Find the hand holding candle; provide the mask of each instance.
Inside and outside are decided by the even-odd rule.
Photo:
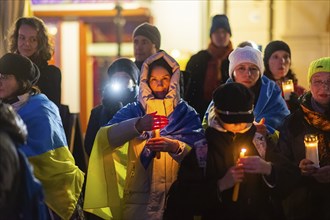
[[[240,184],[238,183],[236,183],[234,187],[233,196],[232,194],[232,199],[235,203],[237,201],[238,197],[239,188]],[[243,158],[245,156],[246,150],[245,148],[242,148],[240,153],[239,158]]]
[[[290,80],[288,80],[284,82],[282,82],[282,89],[284,97],[285,100],[289,100],[290,98],[291,93],[294,92],[294,87],[293,82],[290,78]]]
[[[153,124],[152,128],[154,131],[154,137],[160,137],[160,129],[164,127],[168,124],[168,120],[166,116],[156,115],[156,112],[153,116]],[[160,159],[160,152],[156,152],[156,158],[159,159]]]
[[[306,134],[304,138],[305,147],[306,153],[306,159],[307,159],[313,162],[315,167],[319,168],[319,163],[318,146],[318,139],[317,135],[311,134]]]

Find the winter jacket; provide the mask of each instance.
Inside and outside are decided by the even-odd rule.
[[[193,216],[202,216],[202,219],[231,219],[235,220],[246,219],[281,219],[281,210],[272,203],[286,196],[286,190],[292,187],[297,175],[297,170],[288,160],[274,151],[274,144],[271,139],[263,140],[267,143],[265,155],[265,160],[272,162],[272,173],[268,177],[260,174],[246,174],[244,179],[240,186],[237,203],[232,201],[233,187],[220,193],[218,189],[217,180],[222,179],[230,167],[235,166],[240,151],[242,147],[246,148],[248,153],[245,156],[261,156],[255,144],[260,136],[256,135],[256,129],[253,125],[249,130],[244,133],[235,135],[230,132],[221,131],[212,127],[208,127],[206,131],[206,137],[208,144],[206,175],[203,175],[203,169],[199,169],[195,153],[193,150],[185,157],[180,168],[177,180],[172,186],[167,201],[164,219],[193,219]]]
[[[187,105],[187,103],[180,99],[178,85],[179,87],[180,72],[179,67],[175,61],[164,52],[160,52],[148,58],[143,65],[140,82],[140,90],[138,102],[129,104],[117,112],[107,126],[101,128],[96,137],[92,151],[89,164],[84,207],[84,210],[92,213],[106,219],[162,219],[165,200],[165,195],[176,178],[180,163],[185,156],[194,145],[194,142],[205,137],[204,136],[199,118],[193,108]],[[143,165],[141,154],[147,141],[151,136],[150,132],[145,132],[141,134],[135,129],[135,124],[139,118],[148,113],[154,112],[155,104],[164,106],[166,115],[169,121],[168,125],[159,131],[161,135],[179,141],[181,152],[177,154],[162,152],[160,154],[160,159],[153,158],[146,168]],[[172,68],[173,72],[171,79],[169,91],[164,99],[155,99],[153,94],[147,83],[148,67],[151,63],[160,58],[165,59]]]
[[[304,134],[317,134],[319,141],[319,147],[320,167],[326,166],[330,166],[330,116],[328,115],[316,113],[318,120],[321,120],[324,126],[319,127],[314,125],[307,118],[307,113],[302,109],[305,108],[314,113],[311,103],[311,93],[309,92],[301,97],[301,107],[295,112],[287,117],[283,125],[280,130],[280,137],[278,146],[281,153],[294,163],[298,167],[301,160],[305,158],[305,153]],[[313,177],[301,176],[290,196],[285,200],[284,205],[287,219],[330,219],[330,183],[318,183]]]
[[[188,103],[190,105],[199,113],[201,120],[204,115],[211,100],[206,100],[203,98],[204,90],[204,82],[206,74],[208,63],[212,57],[210,53],[206,50],[202,50],[196,54],[191,57],[187,64],[186,69],[186,74],[190,76],[185,78],[184,87],[184,98]],[[225,83],[229,77],[228,69],[229,65],[229,60],[227,59],[221,63],[221,80],[220,84]],[[188,82],[187,80],[188,77]]]
[[[48,98],[50,100],[55,103],[58,107],[60,107],[61,101],[61,72],[59,68],[53,65],[48,65],[46,61],[43,63],[37,64],[40,71],[40,75],[39,79],[36,84],[36,86],[38,86],[42,93],[44,93]]]

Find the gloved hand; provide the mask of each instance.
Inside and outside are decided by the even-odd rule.
[[[27,129],[25,124],[23,121],[20,117],[10,105],[0,102],[0,130],[6,132],[10,135],[14,142],[20,143],[24,143],[26,141],[27,137]]]
[[[290,98],[287,102],[288,107],[291,113],[292,113],[298,109],[300,105],[298,98],[300,97],[296,94],[297,93],[291,92]]]

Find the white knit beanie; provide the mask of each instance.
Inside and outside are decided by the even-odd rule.
[[[259,68],[261,76],[263,75],[264,69],[264,65],[262,55],[262,53],[258,50],[250,46],[246,46],[242,48],[239,47],[230,53],[229,58],[230,63],[229,64],[229,74],[230,78],[232,78],[235,67],[242,63],[246,63],[245,62],[254,64],[255,65]]]

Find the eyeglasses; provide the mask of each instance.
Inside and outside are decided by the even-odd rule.
[[[330,87],[330,80],[314,80],[316,81],[312,81],[311,84],[316,87],[322,87],[322,85],[327,86],[325,87]]]
[[[260,72],[258,68],[254,67],[251,67],[247,68],[242,66],[240,67],[239,67],[233,71],[239,74],[243,74],[247,72],[249,75],[253,75],[254,76],[259,75],[259,71]]]

